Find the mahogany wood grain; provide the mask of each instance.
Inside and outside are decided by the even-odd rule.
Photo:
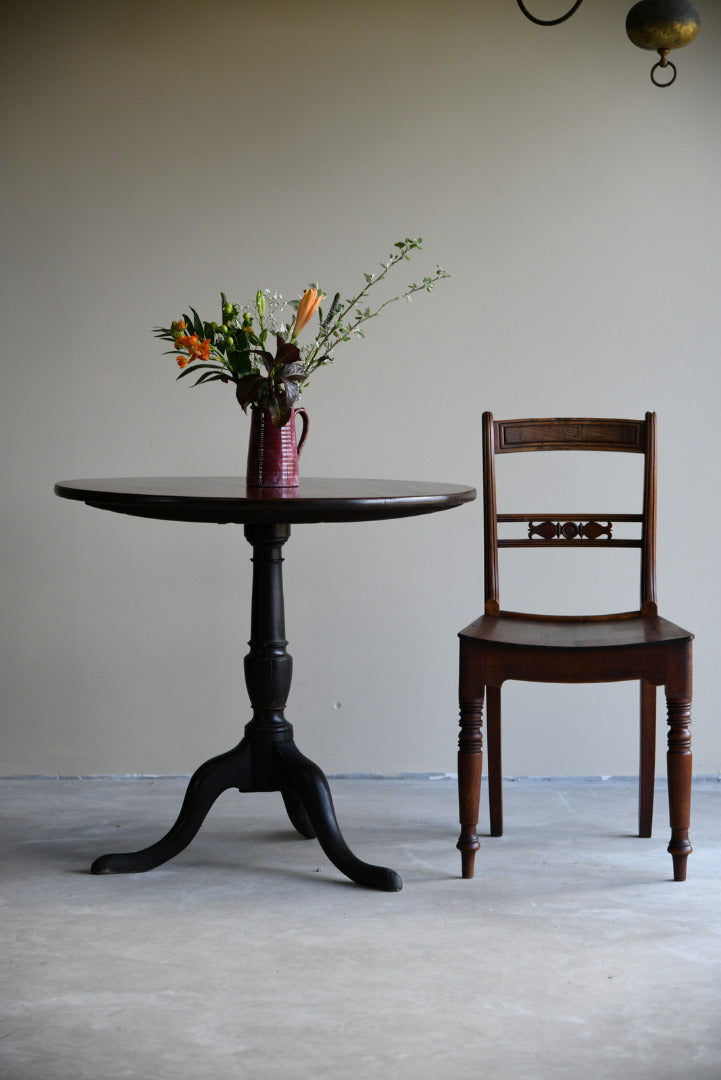
[[[631,680],[640,682],[639,836],[651,836],[654,788],[656,687],[663,685],[667,700],[668,726],[667,776],[674,880],[685,880],[687,858],[692,849],[688,838],[691,780],[692,633],[658,615],[656,584],[656,416],[649,411],[643,420],[556,418],[495,421],[490,413],[483,414],[483,472],[485,613],[460,632],[459,671],[460,726],[458,773],[463,877],[472,877],[478,843],[475,829],[478,819],[482,750],[481,715],[485,697],[491,836],[502,835],[501,688],[506,680],[569,683],[598,683]],[[501,609],[498,564],[499,547],[611,548],[618,545],[640,548],[639,607],[622,613],[582,616],[536,615]],[[644,473],[641,514],[559,514],[497,513],[496,456],[505,453],[573,450],[644,454]],[[528,539],[498,540],[498,523],[529,522]],[[613,522],[640,522],[641,538],[634,542],[612,537]]]

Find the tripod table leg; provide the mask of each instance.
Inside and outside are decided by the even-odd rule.
[[[224,754],[212,758],[199,767],[191,778],[178,818],[166,835],[149,847],[134,852],[103,855],[94,861],[91,868],[92,874],[130,873],[150,870],[172,858],[188,846],[200,828],[210,809],[222,792],[233,787],[249,791],[250,777],[250,746],[245,738],[236,748]]]
[[[395,871],[363,862],[351,852],[340,831],[337,821],[327,780],[320,768],[302,754],[292,741],[276,744],[276,752],[282,762],[284,775],[283,790],[290,789],[301,802],[323,850],[331,862],[345,875],[358,884],[371,888],[391,892],[400,891],[403,882]]]

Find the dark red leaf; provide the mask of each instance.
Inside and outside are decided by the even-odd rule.
[[[236,398],[245,412],[248,406],[258,400],[261,389],[265,381],[263,377],[258,373],[254,372],[243,377],[237,384],[236,393]]]

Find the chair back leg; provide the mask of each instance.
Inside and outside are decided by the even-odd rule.
[[[654,799],[656,734],[656,705],[657,689],[655,685],[645,680],[641,680],[640,687],[640,748],[639,781],[638,829],[639,837],[648,838],[652,836],[652,826]]]
[[[487,711],[486,724],[490,821],[490,835],[495,837],[503,835],[502,753],[501,710],[501,686],[488,686],[486,692]]]

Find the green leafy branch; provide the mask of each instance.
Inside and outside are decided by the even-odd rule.
[[[404,261],[409,261],[413,252],[422,250],[423,238],[407,238],[395,243],[393,252],[389,254],[387,261],[380,264],[382,269],[379,274],[364,273],[365,284],[357,294],[341,304],[340,294],[336,293],[329,312],[323,321],[321,312],[321,330],[306,354],[304,362],[308,377],[319,367],[332,361],[334,351],[340,343],[351,340],[353,336],[365,337],[364,332],[360,328],[363,324],[379,316],[386,307],[400,300],[412,301],[412,296],[421,291],[431,292],[438,281],[451,276],[439,265],[433,275],[424,277],[420,283],[410,285],[404,292],[385,301],[373,312],[368,305],[364,308],[360,306],[371,290],[384,279],[395,266]],[[352,311],[352,318],[348,318]]]

